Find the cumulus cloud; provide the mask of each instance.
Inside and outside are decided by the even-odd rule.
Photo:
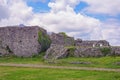
[[[108,19],[108,20],[102,23],[102,28],[103,26],[101,33],[102,31],[101,35],[102,34],[104,39],[108,40],[111,44],[112,45],[120,45],[120,40],[119,42],[120,38],[120,23],[119,25],[118,20],[114,19]]]
[[[89,6],[83,10],[90,13],[94,13],[95,15],[95,13],[100,14],[105,14],[113,16],[120,14],[120,6],[119,8],[120,4],[119,5],[120,1],[120,0],[103,0],[105,1],[101,0],[80,0],[86,2]]]
[[[90,38],[97,39],[102,39],[101,34],[99,33],[95,33],[99,31],[100,26],[101,22],[97,19],[84,15],[80,14],[81,13],[76,14],[73,9],[74,9],[75,4],[78,4],[78,0],[75,0],[75,3],[74,1],[72,5],[72,0],[68,1],[62,0],[56,0],[53,2],[48,3],[49,7],[51,7],[51,11],[49,13],[39,14],[35,15],[36,18],[35,18],[29,23],[30,25],[35,24],[39,22],[39,24],[44,26],[44,28],[45,28],[49,31],[59,32],[62,31],[69,33],[67,34],[69,35],[77,37],[81,37],[76,34],[80,33],[79,35],[85,36],[81,38],[88,39],[92,39]],[[98,36],[91,37],[94,33]],[[88,34],[90,35],[87,35]]]
[[[4,13],[0,13],[0,21],[0,26],[17,25],[22,24],[20,23],[27,25],[39,25],[39,26],[44,28],[51,32],[59,32],[63,31],[67,33],[69,35],[73,37],[79,37],[83,39],[105,39],[110,41],[112,45],[113,44],[116,45],[116,43],[119,43],[120,37],[119,39],[120,34],[119,36],[120,29],[118,29],[119,26],[118,22],[112,19],[105,22],[102,22],[98,19],[85,15],[84,15],[80,13],[76,13],[74,10],[75,6],[82,0],[52,0],[52,2],[49,2],[48,6],[51,8],[50,12],[44,13],[34,13],[32,7],[28,6],[26,2],[24,2],[29,0],[11,0],[13,1],[7,0],[0,0],[1,2],[0,6],[3,6],[1,7],[0,8],[0,12],[2,11]],[[87,7],[86,10],[90,10],[90,9],[93,4],[93,7],[95,3],[91,1],[91,4],[90,1],[91,0],[84,0],[84,1],[89,2],[90,6],[91,5],[88,9]],[[115,13],[113,14],[118,14],[119,10]],[[110,13],[108,9],[107,13]],[[97,1],[99,2],[101,0]],[[40,0],[35,0],[38,1]],[[99,7],[98,9],[100,10]],[[95,2],[97,2],[96,0]]]
[[[9,10],[7,6],[5,1],[0,1],[0,20],[6,18],[10,17],[9,16]]]
[[[32,13],[33,15],[32,8],[27,6],[26,3],[21,0],[11,0],[13,1],[6,0],[2,0],[1,3],[2,4],[6,3],[5,4],[4,11],[7,11],[2,14],[8,14],[8,15],[4,17],[6,18],[1,18],[0,25],[3,26],[14,25],[22,23],[26,23],[26,21],[32,18]],[[1,7],[0,9],[0,13],[2,11]],[[0,14],[1,17],[3,15],[1,14]]]

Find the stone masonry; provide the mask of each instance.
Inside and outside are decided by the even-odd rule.
[[[0,56],[7,55],[15,55],[19,57],[30,57],[37,54],[42,51],[46,51],[46,53],[44,57],[46,59],[55,59],[64,58],[69,56],[76,57],[98,57],[107,56],[109,55],[120,56],[120,47],[110,46],[109,42],[105,40],[99,40],[93,41],[95,40],[88,40],[90,41],[80,39],[74,40],[74,38],[72,37],[67,36],[64,32],[58,33],[52,33],[51,35],[47,35],[47,31],[44,29],[37,26],[21,26],[23,27],[17,26],[10,26],[6,27],[0,27]],[[108,50],[110,49],[110,52],[106,55],[106,51],[104,54],[103,52],[105,51],[101,51],[101,48],[107,48],[104,50]],[[108,47],[109,49],[107,49]]]
[[[38,31],[40,31],[45,34],[46,34],[46,30],[43,29],[37,26],[28,26],[22,27],[15,26],[11,27],[1,27],[0,30],[0,55],[14,54],[15,55],[21,57],[30,57],[30,56],[38,54],[40,52],[41,46],[38,41]]]

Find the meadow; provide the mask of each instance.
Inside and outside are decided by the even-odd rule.
[[[0,66],[0,80],[120,80],[120,72],[104,71],[94,71],[96,70],[91,71],[87,70],[82,70],[64,69],[46,68],[24,67],[16,67],[4,66]],[[79,58],[69,57],[64,59],[52,60],[44,60],[42,55],[38,55],[40,56],[34,56],[30,58],[24,58],[22,57],[20,58],[13,56],[0,57],[0,64],[4,63],[7,64],[5,63],[26,64],[30,64],[35,65],[33,64],[41,65],[56,66],[60,66],[77,67],[85,67],[102,68],[109,68],[120,69],[120,57],[111,57],[111,56],[95,58]]]
[[[46,65],[50,65],[54,66],[52,65],[59,66],[70,66],[85,67],[90,67],[105,68],[120,68],[120,57],[113,57],[109,56],[105,57],[93,58],[77,58],[71,57],[63,59],[53,60],[44,60],[42,56],[40,54],[39,56],[35,56],[30,58],[20,58],[11,56],[7,57],[0,57],[0,63],[10,63],[25,64],[41,64]]]
[[[80,70],[76,70],[60,69],[56,69],[40,68],[32,68],[16,67],[0,67],[0,80],[120,80],[120,73],[118,72],[113,72],[97,71],[92,71]]]

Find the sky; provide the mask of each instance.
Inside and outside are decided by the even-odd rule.
[[[37,25],[44,28],[45,29],[49,32],[57,32],[55,33],[62,32],[66,32],[69,36],[82,39],[85,40],[105,40],[109,41],[111,45],[118,46],[120,46],[120,4],[119,6],[120,0],[0,0],[0,25],[1,27],[6,26],[11,26],[16,25],[23,24],[27,26],[32,26]]]

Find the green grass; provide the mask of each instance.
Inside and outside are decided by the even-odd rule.
[[[95,71],[91,71],[77,70],[73,70],[59,69],[55,69],[39,68],[28,68],[12,67],[0,67],[0,80],[120,80],[120,73],[118,72],[111,72]]]
[[[108,56],[110,57],[106,57],[94,58],[72,58],[74,57],[64,59],[56,60],[55,62],[60,64],[57,65],[61,65],[72,66],[80,66],[91,67],[95,67],[108,68],[120,68],[120,65],[115,64],[115,63],[120,62],[120,57],[112,57]],[[72,62],[84,62],[82,63],[86,62],[91,64],[69,64]]]
[[[71,57],[63,59],[54,60],[52,61],[45,61],[40,54],[39,56],[35,56],[31,58],[24,58],[10,57],[0,57],[0,63],[15,63],[30,64],[41,64],[48,65],[63,66],[76,66],[80,67],[78,66],[82,67],[80,66],[85,67],[94,67],[109,68],[120,68],[120,65],[117,65],[114,63],[119,62],[120,62],[120,57],[109,57],[111,56],[107,57],[95,58],[75,58]],[[87,62],[91,64],[69,64],[72,62]],[[49,62],[50,62],[52,63],[50,64]]]

